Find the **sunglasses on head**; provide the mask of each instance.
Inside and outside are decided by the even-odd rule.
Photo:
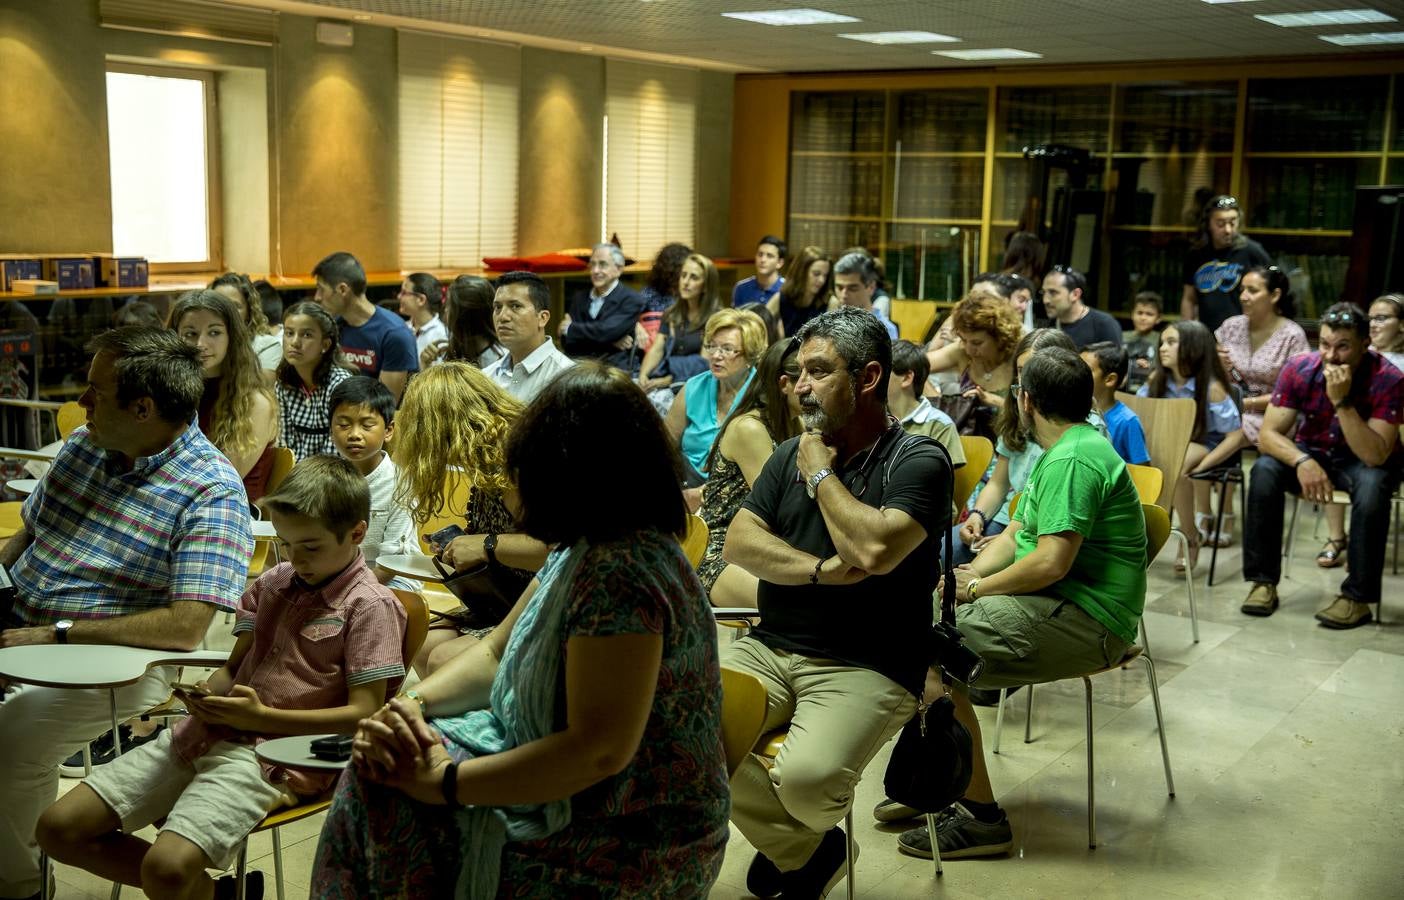
[[[1225,195],[1218,197],[1211,202],[1210,207],[1217,210],[1238,209],[1239,204],[1235,197]]]
[[[1321,319],[1322,324],[1335,328],[1340,326],[1355,327],[1361,320],[1358,314],[1349,310],[1330,312]]]

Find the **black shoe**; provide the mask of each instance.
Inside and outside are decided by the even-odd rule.
[[[1002,813],[999,822],[985,823],[978,820],[960,803],[956,803],[936,815],[935,828],[942,860],[1002,855],[1008,853],[1012,847],[1012,830],[1007,816]],[[908,855],[928,859],[933,857],[928,830],[924,825],[903,833],[898,840],[899,851]]]
[[[746,878],[746,887],[751,894],[759,898],[772,898],[779,895],[784,886],[784,875],[772,861],[762,853],[756,852],[748,870]]]
[[[849,865],[856,862],[859,847],[854,843],[854,860],[847,859],[847,838],[842,828],[836,826],[825,834],[819,846],[808,861],[799,869],[783,874],[784,883],[782,896],[787,900],[821,900],[845,877]]]
[[[998,706],[1000,697],[1000,689],[990,689],[970,688],[967,693],[972,705],[993,708]],[[1007,696],[1011,696],[1023,685],[1016,685],[1007,689]]]
[[[244,883],[244,900],[262,900],[264,893],[264,874],[261,870],[246,871]],[[234,900],[237,896],[237,877],[233,875],[226,875],[215,880],[214,900]]]
[[[90,742],[91,765],[94,769],[111,761],[116,758],[112,744],[111,732],[109,731]],[[129,726],[123,725],[118,728],[121,738],[121,747],[124,754],[156,738],[166,725],[162,724],[148,735],[133,737]],[[72,755],[60,765],[60,773],[62,777],[82,779],[86,776],[82,750]]]

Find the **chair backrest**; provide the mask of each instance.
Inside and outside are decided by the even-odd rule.
[[[1153,503],[1143,501],[1142,505],[1145,523],[1147,542],[1148,565],[1157,557],[1168,539],[1170,532],[1170,517],[1168,511]]]
[[[966,463],[955,471],[954,480],[953,501],[958,509],[964,509],[972,493],[987,469],[994,453],[994,447],[991,441],[985,437],[961,435],[960,439]]]
[[[80,425],[86,421],[86,413],[82,406],[76,401],[67,401],[56,411],[56,423],[60,438],[65,439]]]
[[[446,477],[445,489],[446,495],[446,507],[443,512],[430,515],[429,519],[420,527],[420,542],[422,550],[426,554],[431,553],[428,544],[423,537],[449,525],[464,525],[472,487],[467,477]]]
[[[1164,481],[1164,476],[1160,469],[1150,465],[1142,465],[1128,464],[1126,468],[1132,479],[1137,491],[1140,501],[1144,504],[1155,504],[1160,496]]]
[[[1009,499],[1008,509],[1009,521],[1014,521],[1016,517],[1016,513],[1019,502],[1023,492],[1017,492]]]
[[[429,620],[429,610],[423,596],[416,592],[400,589],[391,589],[406,611],[406,629],[403,644],[403,654],[406,668],[408,668],[420,649],[427,635]]]
[[[729,777],[734,774],[759,738],[766,714],[767,696],[764,685],[753,675],[723,668],[721,672],[722,694],[721,732]]]
[[[682,548],[690,564],[695,568],[700,563],[707,547],[709,532],[706,522],[699,516],[695,514],[689,514],[686,532],[681,541]]]
[[[1168,510],[1172,501],[1173,490],[1179,478],[1185,456],[1195,426],[1196,408],[1193,399],[1144,398],[1118,391],[1115,397],[1137,414],[1142,424],[1152,465],[1161,471],[1163,478],[1162,488],[1156,504]]]
[[[291,449],[284,447],[276,447],[273,452],[273,459],[266,487],[265,493],[271,493],[277,489],[290,473],[296,462],[295,455]]]

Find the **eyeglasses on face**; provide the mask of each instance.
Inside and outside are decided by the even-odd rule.
[[[1400,318],[1398,315],[1382,314],[1372,315],[1368,318],[1371,324],[1382,325],[1392,320],[1397,320]]]
[[[732,346],[713,344],[703,344],[702,350],[705,355],[716,355],[723,359],[730,359],[740,354],[740,350]]]

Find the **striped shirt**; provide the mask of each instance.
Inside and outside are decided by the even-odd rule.
[[[10,570],[18,593],[15,612],[28,625],[48,624],[61,618],[96,619],[133,614],[164,607],[176,601],[195,601],[232,611],[245,581],[253,544],[246,496],[240,478],[225,456],[192,423],[161,452],[136,459],[128,471],[119,454],[101,449],[89,438],[86,426],[80,426],[61,448],[47,475],[22,506],[22,520],[33,540]]]
[[[359,552],[347,568],[320,587],[311,588],[297,578],[291,564],[285,562],[260,576],[239,601],[233,633],[238,637],[252,632],[253,640],[234,673],[233,684],[252,687],[263,705],[277,709],[306,710],[334,708],[347,704],[351,687],[387,679],[385,699],[391,698],[406,674],[402,649],[407,620],[403,606],[388,588],[381,586]],[[227,727],[207,725],[194,717],[179,721],[173,733],[173,751],[186,762],[205,754],[216,741],[252,737],[255,744],[275,735],[245,735]],[[306,778],[289,772],[289,787],[299,794],[317,793],[336,777]],[[281,780],[266,766],[271,780]]]

